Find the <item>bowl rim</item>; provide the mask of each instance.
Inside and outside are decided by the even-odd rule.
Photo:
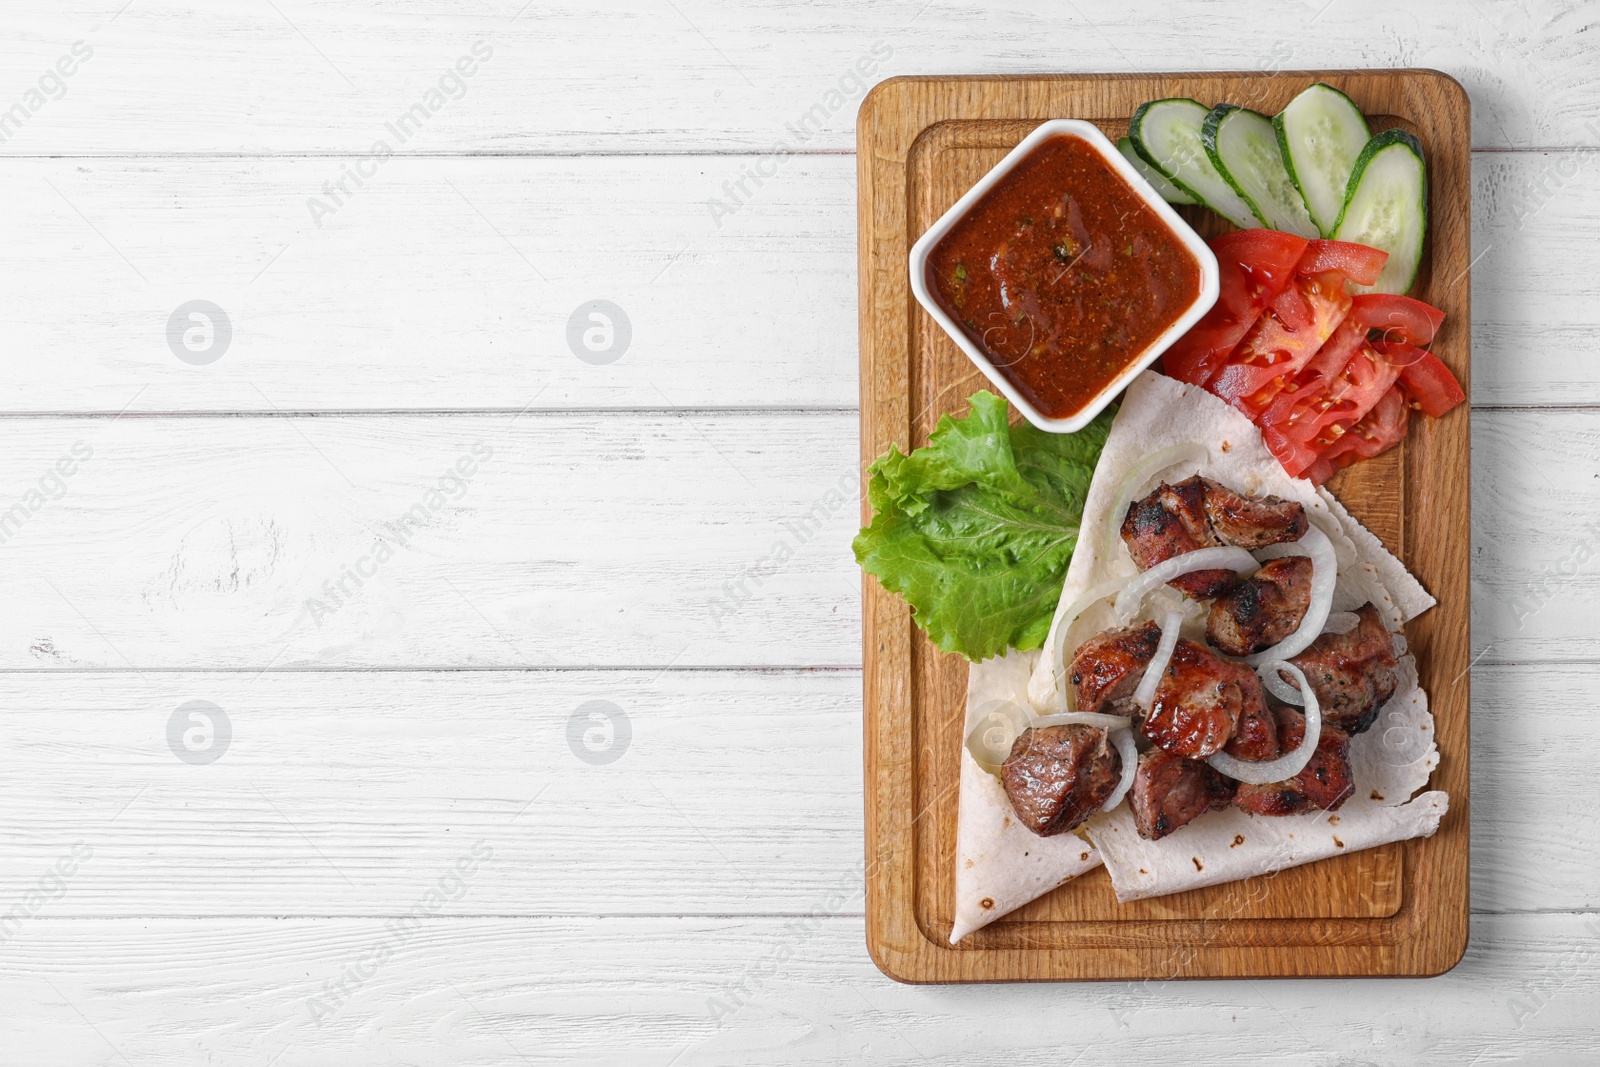
[[[1042,122],[948,209],[912,246],[908,259],[911,287],[916,299],[986,377],[1034,426],[1049,433],[1072,433],[1087,425],[1217,302],[1220,289],[1219,268],[1214,254],[1192,227],[1182,219],[1094,123],[1079,119],[1053,119]],[[926,265],[933,248],[995,184],[1017,167],[1042,141],[1063,134],[1075,136],[1090,144],[1196,258],[1200,272],[1200,290],[1192,304],[1110,383],[1074,414],[1058,418],[1048,417],[1027,401],[939,304],[927,286]]]

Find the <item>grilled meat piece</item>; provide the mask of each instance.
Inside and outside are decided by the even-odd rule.
[[[1175,556],[1206,547],[1215,547],[1222,544],[1213,533],[1205,511],[1203,480],[1197,476],[1175,485],[1161,484],[1152,493],[1131,505],[1121,527],[1121,535],[1138,567],[1144,571]],[[1236,579],[1232,570],[1221,569],[1193,572],[1174,579],[1168,585],[1196,599],[1213,597],[1231,588]]]
[[[1105,731],[1088,726],[1075,724],[1026,729],[1015,741],[1001,769],[1002,781],[1014,811],[1022,825],[1039,836],[1051,836],[1073,829],[1099,810],[1121,780],[1121,757]]]
[[[1219,751],[1234,734],[1243,714],[1259,714],[1265,705],[1263,687],[1253,672],[1242,664],[1222,659],[1203,646],[1180,638],[1157,687],[1152,706],[1141,727],[1147,739],[1171,754],[1199,759]]]
[[[1276,758],[1281,752],[1277,718],[1269,705],[1272,700],[1262,687],[1263,701],[1245,701],[1233,736],[1223,748],[1226,753],[1238,759],[1250,761],[1262,761]]]
[[[1139,627],[1104,631],[1080,646],[1069,665],[1070,681],[1074,688],[1077,710],[1085,712],[1097,712],[1129,698],[1137,687],[1160,642],[1160,626],[1153,621]]]
[[[1141,571],[1173,557],[1199,548],[1233,545],[1253,549],[1280,542],[1298,540],[1309,526],[1302,504],[1270,497],[1259,499],[1243,496],[1220,484],[1197,475],[1176,484],[1161,484],[1152,493],[1131,505],[1121,527],[1121,536]],[[1174,579],[1169,585],[1199,600],[1226,593],[1236,582],[1233,572],[1224,569],[1196,572]]]
[[[1273,560],[1265,564],[1256,574],[1213,602],[1207,621],[1207,636],[1210,643],[1222,652],[1236,656],[1244,656],[1267,649],[1285,639],[1297,629],[1310,604],[1313,566],[1308,556],[1292,556]]]
[[[1335,726],[1324,724],[1312,759],[1299,774],[1285,781],[1260,785],[1239,784],[1233,802],[1243,810],[1266,816],[1289,815],[1312,809],[1335,811],[1352,795],[1354,788],[1349,753],[1349,734]],[[1305,720],[1298,710],[1287,706],[1278,706],[1274,710],[1277,715],[1282,749],[1286,752],[1296,748],[1304,736]]]
[[[1208,811],[1225,809],[1232,800],[1236,783],[1220,774],[1204,762],[1174,756],[1159,749],[1151,749],[1141,755],[1129,799],[1138,835],[1148,840],[1157,840],[1182,827]]]
[[[1299,540],[1309,529],[1309,521],[1301,504],[1271,496],[1256,498],[1245,496],[1213,481],[1203,480],[1205,485],[1204,502],[1206,515],[1216,536],[1221,543],[1253,550],[1273,544]]]
[[[1319,702],[1324,723],[1339,727],[1351,735],[1359,734],[1370,727],[1397,687],[1396,660],[1391,636],[1384,626],[1374,606],[1369,603],[1359,608],[1359,624],[1347,634],[1324,633],[1304,652],[1289,660],[1304,673]]]

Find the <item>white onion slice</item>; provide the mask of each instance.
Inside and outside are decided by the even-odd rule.
[[[1284,680],[1276,671],[1263,668],[1257,672],[1265,688],[1284,703],[1303,707],[1304,701],[1300,691]]]
[[[1105,581],[1087,590],[1064,611],[1059,613],[1053,623],[1044,654],[1049,657],[1053,690],[1052,696],[1057,705],[1063,708],[1067,707],[1067,696],[1063,684],[1066,672],[1065,651],[1062,646],[1066,634],[1078,617],[1095,604],[1120,591],[1127,583],[1128,579],[1118,578]],[[1041,703],[1046,694],[1035,695],[1030,688],[1030,697],[1036,704]]]
[[[1111,506],[1103,555],[1108,560],[1114,557],[1122,526],[1128,508],[1143,487],[1158,474],[1179,463],[1200,462],[1207,458],[1207,450],[1199,444],[1191,442],[1166,447],[1151,454],[1133,468],[1118,486]]]
[[[1310,761],[1320,739],[1321,722],[1320,705],[1304,675],[1298,667],[1283,661],[1274,661],[1263,665],[1262,670],[1275,673],[1280,670],[1289,672],[1301,687],[1297,695],[1304,700],[1305,730],[1302,741],[1296,750],[1269,761],[1250,761],[1240,760],[1223,752],[1214,753],[1206,760],[1216,771],[1246,784],[1261,785],[1284,781],[1300,773]]]
[[[1196,571],[1222,569],[1231,569],[1241,576],[1254,573],[1259,567],[1257,560],[1245,549],[1234,547],[1210,547],[1175,556],[1141,573],[1131,580],[1117,597],[1115,609],[1118,626],[1127,626],[1138,612],[1146,595],[1175,578]]]
[[[993,701],[979,709],[965,742],[968,749],[983,770],[998,777],[1001,766],[1007,757],[1017,737],[1029,727],[1029,716],[1025,709],[1011,701]]]
[[[1150,662],[1132,698],[1135,704],[1144,709],[1149,710],[1162,674],[1166,669],[1176,645],[1183,620],[1182,612],[1168,611],[1161,624],[1161,639],[1154,656]]]
[[[1080,712],[1063,712],[1036,717],[1031,722],[1031,727],[1038,728],[1065,725],[1084,725],[1106,730],[1127,730],[1131,725],[1132,718],[1102,713]]]
[[[1314,525],[1310,525],[1306,533],[1297,543],[1268,546],[1261,551],[1262,556],[1269,559],[1302,554],[1309,556],[1313,566],[1310,603],[1297,629],[1280,643],[1254,655],[1244,657],[1244,661],[1252,667],[1276,660],[1286,660],[1304,651],[1320,636],[1331,612],[1337,578],[1337,559],[1332,543],[1324,533]]]
[[[1137,772],[1138,753],[1132,732],[1126,728],[1112,732],[1110,740],[1117,746],[1121,760],[1121,778],[1117,787],[1102,807],[1102,812],[1110,812],[1119,804],[1131,789]]]

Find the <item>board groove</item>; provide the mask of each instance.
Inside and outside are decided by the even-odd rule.
[[[1438,597],[1441,605],[1407,627],[1437,719],[1442,762],[1432,785],[1450,792],[1453,806],[1435,838],[1356,853],[1259,879],[1118,906],[1103,870],[1091,872],[949,947],[960,734],[967,669],[962,659],[937,653],[911,623],[906,605],[863,578],[866,813],[868,946],[876,963],[891,977],[915,982],[1289,975],[1437,974],[1454,965],[1466,947],[1467,810],[1468,414],[1414,427],[1406,446],[1344,472],[1332,487]],[[1470,112],[1465,92],[1450,77],[1429,70],[1247,74],[905,78],[883,83],[864,101],[858,121],[862,461],[868,463],[893,443],[906,451],[923,444],[942,414],[959,410],[984,379],[910,297],[905,261],[910,245],[956,198],[1041,120],[1060,117],[1089,118],[1116,137],[1139,102],[1159,96],[1185,95],[1276,110],[1309,81],[1325,80],[1350,94],[1380,129],[1400,124],[1423,138],[1429,161],[1431,231],[1415,293],[1447,311],[1447,325],[1434,348],[1466,386],[1469,344]],[[1206,235],[1227,227],[1199,208],[1183,210]]]

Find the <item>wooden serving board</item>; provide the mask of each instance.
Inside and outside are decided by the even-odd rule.
[[[958,788],[967,661],[937,652],[913,624],[908,607],[869,577],[863,578],[867,935],[871,957],[888,976],[910,982],[1341,975],[1434,975],[1452,968],[1466,950],[1468,914],[1469,414],[1465,405],[1441,420],[1415,418],[1404,445],[1343,472],[1329,486],[1441,602],[1406,628],[1436,722],[1441,764],[1429,786],[1449,792],[1451,808],[1435,837],[1371,849],[1252,880],[1118,905],[1102,867],[950,946]],[[1039,122],[1053,118],[1088,118],[1116,139],[1142,101],[1175,96],[1241,104],[1272,115],[1312,81],[1324,81],[1350,94],[1376,130],[1402,125],[1422,139],[1429,171],[1429,238],[1414,295],[1446,311],[1446,323],[1432,348],[1469,391],[1470,105],[1462,86],[1439,71],[1400,71],[901,78],[882,83],[864,100],[858,119],[862,465],[894,445],[906,451],[924,444],[943,413],[959,413],[986,380],[913,300],[906,258],[915,239]],[[1208,211],[1186,207],[1183,214],[1208,237],[1228,227]]]

